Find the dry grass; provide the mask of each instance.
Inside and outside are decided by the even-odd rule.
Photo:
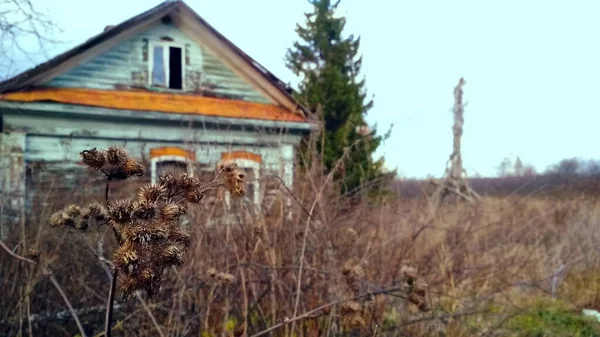
[[[189,240],[183,265],[165,268],[160,291],[150,300],[115,300],[113,336],[224,336],[257,335],[272,327],[271,336],[331,336],[349,332],[363,336],[451,336],[515,335],[514,320],[540,305],[558,305],[576,313],[583,308],[600,308],[600,262],[597,251],[600,241],[600,201],[594,195],[486,197],[479,205],[448,204],[435,213],[428,200],[390,198],[377,204],[341,198],[325,183],[327,177],[313,172],[299,177],[293,191],[300,204],[294,203],[291,219],[286,216],[283,199],[271,209],[258,212],[240,200],[241,211],[218,223],[208,222],[223,204],[194,206],[187,211]],[[89,336],[103,332],[105,304],[110,282],[97,255],[108,254],[118,246],[117,239],[92,226],[86,231],[52,229],[48,220],[51,213],[72,202],[82,204],[103,199],[103,188],[83,186],[69,195],[54,195],[47,190],[48,205],[37,207],[27,225],[26,247],[38,249],[40,263],[50,268],[74,307]],[[28,335],[31,328],[33,335],[73,336],[78,330],[57,290],[41,271],[2,252],[0,263],[0,289],[4,290],[0,302],[4,309],[0,316],[0,334],[9,336]],[[7,243],[17,254],[24,255],[22,237],[15,236]],[[313,216],[309,220],[306,212],[312,206]]]

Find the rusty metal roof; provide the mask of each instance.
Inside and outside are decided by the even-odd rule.
[[[239,57],[262,76],[288,99],[296,105],[306,115],[308,115],[309,110],[301,105],[293,96],[293,89],[272,73],[234,44],[207,22],[191,8],[181,0],[166,1],[111,28],[105,30],[101,33],[92,37],[83,43],[51,59],[13,77],[0,83],[0,93],[5,93],[25,90],[29,88],[36,79],[44,74],[74,57],[87,51],[101,43],[106,41],[140,24],[158,19],[181,10],[185,11],[191,14],[217,38],[225,44]]]

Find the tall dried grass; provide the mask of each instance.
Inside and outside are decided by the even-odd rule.
[[[259,212],[240,200],[239,212],[216,222],[209,220],[223,202],[188,209],[189,242],[184,263],[177,268],[167,267],[160,288],[153,299],[129,300],[115,298],[113,336],[259,336],[330,336],[348,334],[367,336],[450,336],[509,335],[514,332],[513,319],[542,303],[560,303],[576,313],[583,308],[600,308],[600,278],[596,277],[600,266],[597,250],[600,240],[600,203],[594,195],[544,195],[486,198],[476,205],[458,203],[445,205],[435,212],[427,198],[407,199],[391,197],[377,203],[362,199],[339,197],[325,175],[314,170],[307,174],[297,174],[292,192],[298,200],[288,217],[284,193],[273,208]],[[103,329],[105,306],[110,280],[98,255],[107,255],[118,246],[117,238],[105,235],[104,228],[82,232],[73,230],[61,231],[51,228],[48,221],[51,213],[71,203],[85,204],[103,197],[103,188],[82,185],[70,195],[47,195],[47,205],[37,207],[28,221],[26,237],[15,235],[6,242],[17,255],[27,255],[20,244],[25,238],[28,246],[38,249],[40,258],[64,290],[87,334],[99,334]],[[0,335],[29,336],[29,323],[34,336],[73,336],[79,331],[57,289],[42,271],[3,253],[0,263],[0,303],[5,310],[0,315]],[[31,296],[29,305],[24,302],[25,294]]]

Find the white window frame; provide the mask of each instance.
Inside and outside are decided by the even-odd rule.
[[[253,181],[247,181],[247,184],[254,184],[253,195],[248,197],[253,204],[256,208],[260,208],[260,191],[259,176],[261,163],[253,160],[242,158],[235,158],[222,161],[225,163],[234,163],[241,169],[251,169],[253,173],[254,179]],[[227,208],[231,208],[231,197],[229,192],[227,191],[224,198]]]
[[[177,92],[185,90],[185,73],[186,75],[185,52],[186,54],[185,46],[177,43],[167,42],[153,42],[149,44],[148,59],[148,84],[150,87],[154,87],[153,82],[154,51],[155,47],[163,47],[163,64],[165,67],[164,71],[165,73],[165,88],[159,87],[155,87],[158,88],[168,90],[177,91]],[[182,80],[182,89],[174,89],[170,88],[170,70],[169,66],[170,62],[170,56],[169,49],[171,47],[176,47],[181,49]]]
[[[158,179],[157,170],[158,164],[161,162],[169,161],[169,162],[173,161],[183,163],[187,166],[186,167],[187,173],[191,176],[193,176],[193,161],[185,157],[172,155],[165,155],[163,156],[158,156],[151,159],[151,183],[156,184]]]

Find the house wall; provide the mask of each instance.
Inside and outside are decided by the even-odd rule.
[[[101,89],[109,90],[114,89],[147,88],[151,55],[152,44],[168,38],[175,44],[181,47],[184,54],[184,92],[192,94],[214,97],[221,97],[263,103],[271,103],[270,101],[229,68],[206,47],[200,45],[172,24],[158,23],[145,32],[139,34],[104,53],[72,69],[50,81],[46,86],[59,87]],[[174,91],[167,89],[151,88],[157,91]]]
[[[275,174],[281,177],[289,187],[292,183],[294,152],[294,145],[297,141],[297,136],[271,135],[253,131],[208,129],[198,126],[167,124],[160,121],[147,122],[117,121],[67,118],[49,114],[45,115],[9,114],[5,112],[3,118],[4,128],[2,148],[14,152],[14,156],[2,156],[4,164],[14,168],[11,172],[20,172],[25,178],[26,184],[7,177],[2,182],[12,184],[10,188],[22,198],[26,189],[28,209],[53,202],[65,201],[74,197],[81,198],[85,196],[101,196],[103,191],[102,174],[89,172],[80,162],[80,152],[94,147],[102,149],[114,145],[123,146],[129,154],[147,166],[147,172],[144,177],[135,179],[134,188],[150,181],[149,153],[152,148],[167,147],[178,147],[193,151],[195,155],[194,172],[207,182],[214,177],[214,170],[223,152],[245,151],[260,155],[261,159],[260,176]],[[260,182],[262,203],[268,205],[277,194],[272,190],[279,189],[275,179],[265,179]],[[123,191],[122,196],[130,196],[134,190]],[[55,196],[67,197],[64,200],[56,199]],[[9,170],[2,170],[4,175],[8,175]]]

